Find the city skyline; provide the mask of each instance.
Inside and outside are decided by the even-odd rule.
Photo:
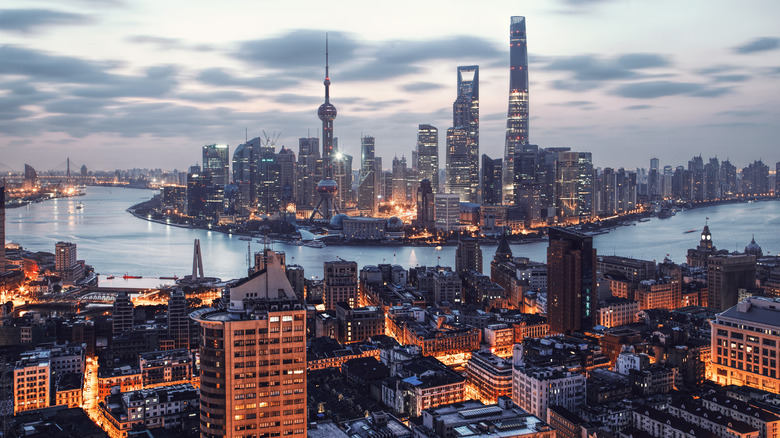
[[[66,6],[15,2],[0,11],[0,31],[8,45],[0,46],[5,62],[0,69],[0,86],[5,91],[0,126],[0,172],[18,168],[35,156],[39,169],[54,168],[67,157],[90,168],[149,167],[183,168],[198,161],[202,145],[222,142],[234,148],[243,141],[245,127],[254,138],[264,130],[282,132],[278,146],[294,147],[299,138],[318,131],[315,107],[321,102],[322,37],[330,31],[333,84],[340,122],[334,133],[343,152],[358,157],[362,133],[376,137],[376,156],[410,155],[415,146],[418,124],[431,124],[442,133],[449,125],[456,67],[477,64],[482,72],[480,153],[502,157],[506,125],[506,90],[509,83],[508,29],[511,15],[527,17],[532,144],[593,152],[595,167],[644,167],[651,156],[660,157],[662,164],[683,164],[694,155],[730,158],[741,167],[745,158],[775,162],[778,104],[765,98],[780,88],[780,68],[775,60],[780,41],[772,20],[780,9],[775,3],[757,1],[750,9],[733,4],[639,5],[622,2],[565,0],[540,6],[500,3],[485,9],[475,21],[438,2],[415,8],[413,16],[403,5],[371,9],[382,21],[356,19],[365,10],[329,17],[327,30],[321,24],[324,5],[312,4],[292,11],[281,5],[263,8],[247,3],[226,11],[213,6],[150,5],[117,2],[77,3]],[[398,33],[399,26],[413,26],[415,35]],[[263,17],[261,26],[251,25],[253,17]]]

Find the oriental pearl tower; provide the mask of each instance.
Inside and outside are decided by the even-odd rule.
[[[315,216],[319,213],[324,220],[329,221],[338,211],[334,203],[334,199],[338,192],[338,183],[332,179],[333,174],[332,167],[333,135],[333,122],[337,115],[337,111],[334,105],[329,102],[329,89],[330,83],[328,71],[328,40],[326,35],[326,64],[324,85],[325,87],[325,102],[318,108],[318,117],[322,121],[323,137],[323,177],[317,185],[316,190],[319,193],[320,199],[311,215],[310,220],[314,220]]]

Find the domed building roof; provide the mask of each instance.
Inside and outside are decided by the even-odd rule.
[[[349,218],[348,214],[340,213],[333,216],[330,221],[330,227],[334,229],[339,229],[339,230],[343,228],[343,220]]]
[[[387,229],[390,230],[398,230],[402,229],[404,224],[403,224],[402,220],[397,217],[392,217],[387,220]]]
[[[763,253],[762,249],[756,242],[754,236],[753,237],[751,241],[745,248],[744,252],[748,255],[754,255],[757,257],[762,257]]]

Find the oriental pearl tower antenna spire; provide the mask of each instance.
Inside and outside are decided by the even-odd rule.
[[[326,41],[325,54],[326,60],[324,85],[325,87],[325,102],[318,108],[318,116],[322,122],[323,130],[323,151],[322,155],[323,163],[323,175],[316,188],[320,197],[319,201],[311,215],[310,220],[313,221],[318,212],[324,220],[329,221],[338,211],[335,205],[334,200],[339,188],[337,183],[332,178],[333,125],[333,122],[337,115],[336,107],[330,103],[329,88],[331,83],[329,77],[328,52],[328,36],[326,32]]]

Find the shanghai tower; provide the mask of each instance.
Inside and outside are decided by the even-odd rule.
[[[505,204],[510,204],[514,202],[513,186],[514,182],[514,162],[515,154],[522,151],[522,145],[529,143],[529,90],[527,49],[525,16],[512,16],[511,20],[510,33],[510,79],[508,111],[503,168],[503,199]]]
[[[333,150],[333,122],[337,115],[337,111],[334,105],[329,102],[329,88],[330,84],[328,68],[328,51],[327,34],[326,36],[326,55],[325,78],[323,83],[325,87],[325,102],[318,108],[318,116],[322,122],[323,130],[323,151],[322,155],[323,165],[323,171],[322,178],[317,185],[316,190],[320,197],[319,201],[311,215],[310,220],[314,219],[315,215],[319,213],[322,218],[329,221],[338,210],[335,205],[334,200],[338,192],[339,186],[333,178],[332,156]]]

